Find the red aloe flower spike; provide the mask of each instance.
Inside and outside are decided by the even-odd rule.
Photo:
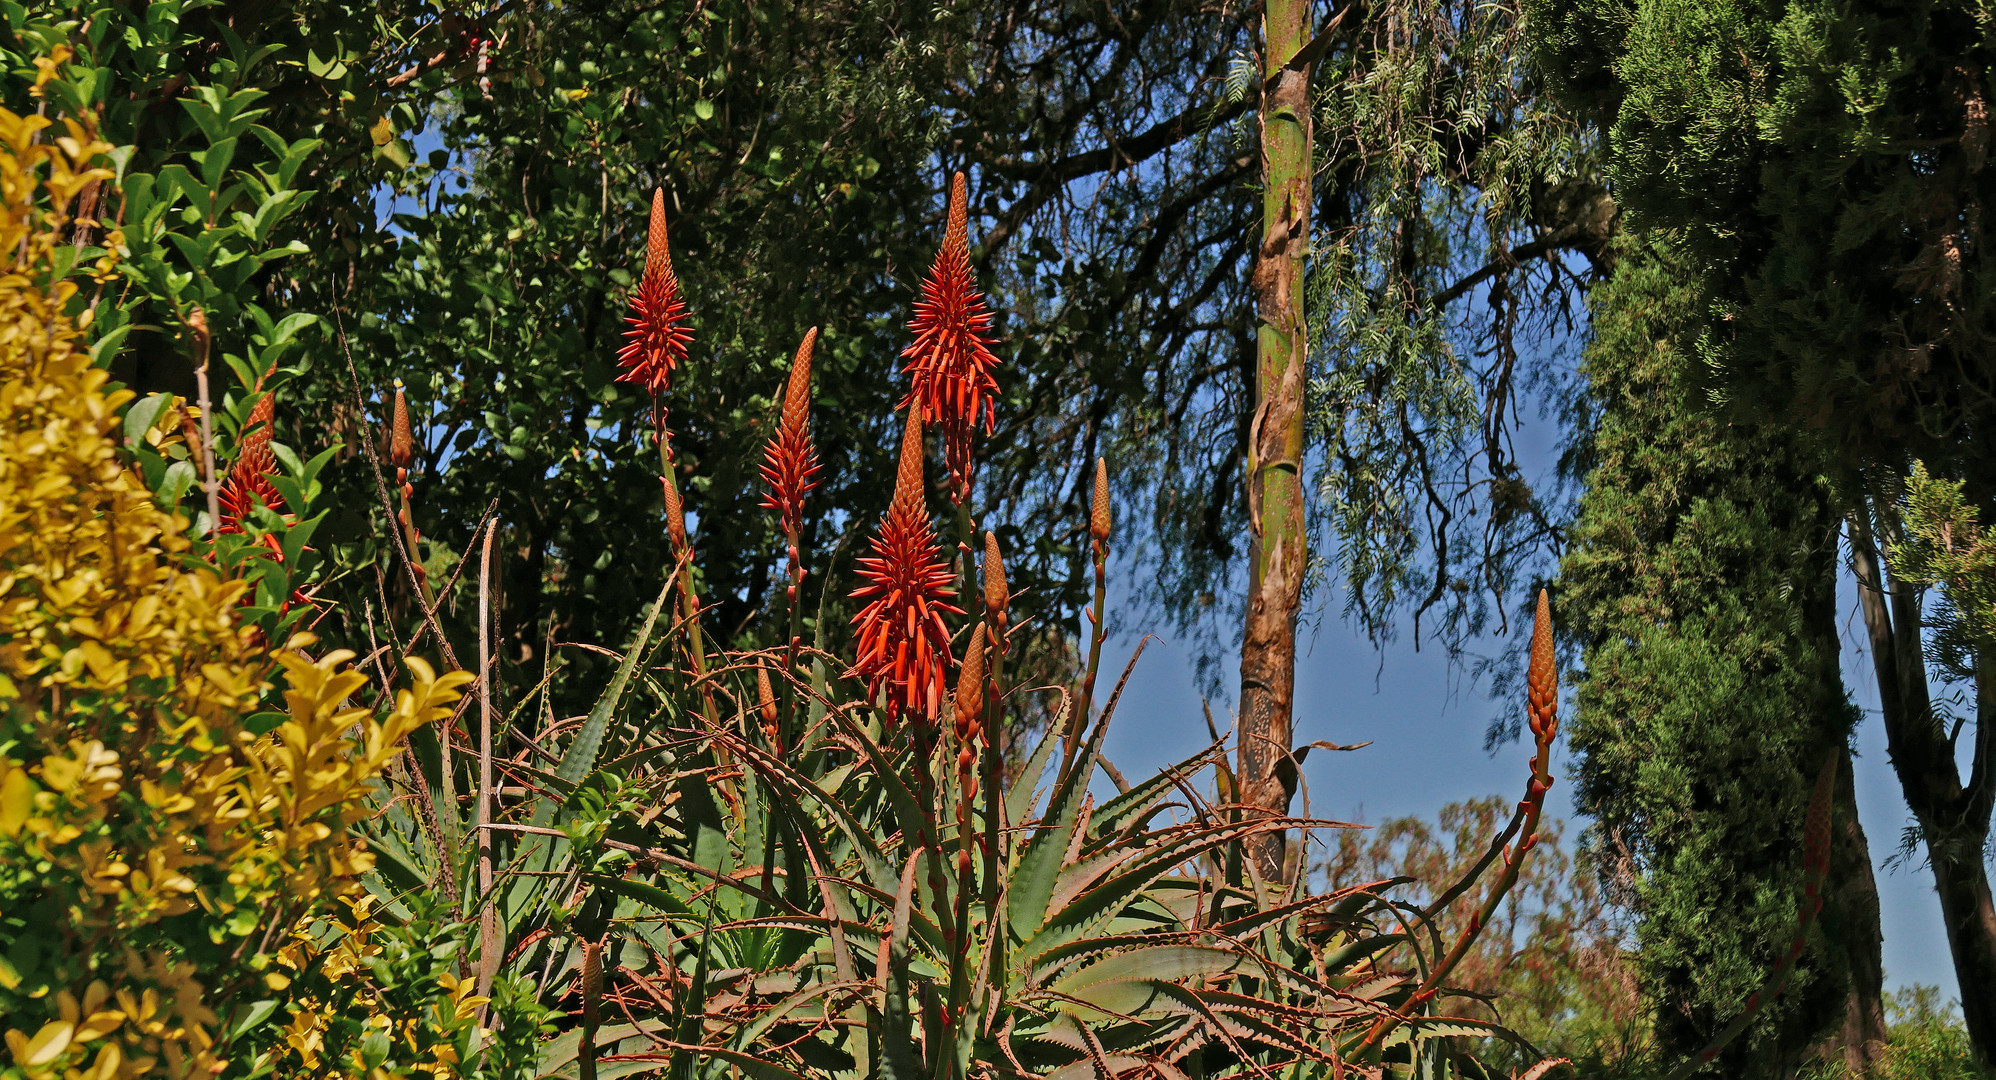
[[[933,726],[946,696],[946,670],[954,662],[943,615],[964,613],[951,603],[953,574],[944,561],[923,499],[923,447],[920,415],[911,409],[905,429],[895,496],[872,543],[872,556],[857,559],[857,572],[864,582],[850,594],[853,599],[870,601],[853,621],[858,627],[858,653],[850,674],[867,678],[869,696],[878,699],[885,690],[885,725],[891,731],[904,711]]]
[[[218,496],[221,512],[218,534],[238,534],[244,532],[243,523],[259,500],[272,511],[283,512],[285,503],[269,478],[275,467],[274,456],[269,448],[274,410],[274,396],[266,394],[257,402],[244,426],[237,454]]]
[[[814,326],[807,333],[796,355],[789,378],[778,431],[768,444],[760,470],[768,486],[768,491],[760,505],[779,513],[782,528],[791,546],[790,558],[795,568],[800,557],[795,549],[801,526],[803,495],[820,485],[812,479],[820,470],[808,429],[811,361],[818,332]]]
[[[900,407],[918,407],[923,423],[937,427],[943,439],[953,501],[960,504],[967,497],[971,481],[971,441],[981,415],[987,433],[995,428],[996,381],[992,373],[998,363],[986,334],[993,319],[983,297],[975,288],[969,257],[965,179],[961,172],[954,175],[944,243],[925,281],[909,327],[916,339],[903,353],[912,385]]]
[[[655,402],[665,392],[678,365],[685,360],[692,338],[687,311],[670,261],[662,190],[655,191],[651,210],[645,271],[638,288],[631,298],[631,313],[626,320],[630,327],[625,333],[626,343],[618,352],[618,364],[623,370],[616,380],[643,386]]]

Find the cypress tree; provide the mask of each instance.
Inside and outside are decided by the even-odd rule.
[[[1700,333],[1700,281],[1658,241],[1630,240],[1614,275],[1590,297],[1594,334],[1584,364],[1596,417],[1587,490],[1562,569],[1566,625],[1583,647],[1585,672],[1570,733],[1580,764],[1576,799],[1595,820],[1589,842],[1607,877],[1637,912],[1644,997],[1654,1005],[1658,1049],[1669,1057],[1694,1055],[1737,1014],[1791,943],[1803,880],[1799,839],[1813,777],[1828,754],[1841,756],[1832,878],[1821,919],[1787,992],[1716,1062],[1713,1075],[1787,1076],[1810,1058],[1838,1057],[1861,1074],[1869,1069],[1882,1037],[1880,933],[1869,855],[1852,796],[1848,740],[1857,716],[1840,683],[1834,580],[1838,514],[1808,450],[1775,428],[1725,421],[1703,406],[1689,343]]]
[[[1985,208],[1996,202],[1996,169],[1990,168],[1989,73],[1996,68],[1996,16],[1979,0],[1531,0],[1540,67],[1606,130],[1614,190],[1639,227],[1672,227],[1702,288],[1698,367],[1709,392],[1741,419],[1782,422],[1789,439],[1813,441],[1836,480],[1893,764],[1933,875],[1972,1040],[1985,1060],[1996,1057],[1996,906],[1986,862],[1996,798],[1996,664],[1986,643],[1970,643],[1962,663],[1933,663],[1934,624],[1947,636],[1950,604],[1927,610],[1925,582],[1904,578],[1895,564],[1908,536],[1904,499],[1917,467],[1960,486],[1966,505],[1985,522],[1996,516],[1996,269],[1985,234]],[[1929,688],[1932,681],[1973,689],[1975,716],[1943,717]]]

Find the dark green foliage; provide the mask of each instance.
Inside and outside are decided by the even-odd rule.
[[[1912,523],[1900,520],[1917,461],[1937,480],[1960,483],[1963,506],[1987,521],[1996,507],[1996,314],[1983,212],[1996,192],[1996,172],[1987,168],[1989,73],[1996,64],[1996,23],[1985,4],[1959,0],[1912,3],[1727,0],[1533,0],[1540,66],[1563,82],[1576,107],[1608,128],[1610,175],[1637,225],[1673,228],[1688,271],[1703,282],[1692,306],[1704,323],[1694,351],[1700,386],[1737,421],[1779,424],[1787,440],[1813,443],[1835,485],[1837,515],[1847,517],[1853,569],[1893,764],[1932,866],[1960,984],[1966,1027],[1985,1057],[1996,1052],[1996,919],[1984,855],[1996,796],[1996,734],[1988,726],[1996,690],[1986,648],[1975,657],[1979,718],[1949,725],[1931,695],[1929,653],[1923,584],[1901,573],[1899,549]],[[1948,594],[1985,589],[1973,582],[1948,582]],[[1955,649],[1953,674],[1966,670],[1965,656]]]
[[[930,78],[913,43],[895,44],[879,5],[816,5],[809,12],[746,4],[670,5],[616,3],[576,7],[553,19],[506,18],[508,42],[493,80],[443,87],[414,140],[443,148],[396,178],[401,209],[389,232],[362,238],[351,280],[342,266],[317,281],[323,307],[343,310],[363,384],[371,396],[396,376],[407,381],[419,445],[414,514],[446,571],[492,504],[504,529],[502,651],[528,684],[538,678],[545,640],[602,640],[630,623],[642,598],[628,583],[662,579],[668,563],[648,395],[614,379],[628,295],[644,265],[646,213],[654,189],[665,189],[673,259],[695,327],[692,353],[665,401],[712,616],[709,631],[731,641],[767,602],[780,552],[754,468],[796,345],[810,325],[821,325],[813,419],[825,484],[808,502],[805,550],[827,554],[885,504],[892,467],[881,432],[900,388],[893,376],[915,278],[939,241],[907,212],[936,202],[924,119],[908,88]],[[348,559],[363,566],[384,554],[367,539],[373,480],[358,462],[340,478]],[[340,357],[330,355],[314,388],[313,408],[329,421],[352,396]],[[348,632],[364,638],[359,601],[376,596],[371,569],[352,582]],[[804,590],[813,611],[820,587],[850,588],[835,576],[814,576]],[[859,41],[884,50],[873,64],[852,54]]]
[[[1990,396],[1996,291],[1981,217],[1996,194],[1996,170],[1988,169],[1990,70],[1996,63],[1996,24],[1982,3],[1948,0],[1906,4],[1739,0],[1534,0],[1529,5],[1545,67],[1582,109],[1608,123],[1617,196],[1638,226],[1677,226],[1694,264],[1711,273],[1714,328],[1698,350],[1725,394],[1745,413],[1770,411],[1806,426],[1853,465],[1901,466],[1907,456],[1925,459],[1938,474],[1968,479],[1978,503],[1996,496],[1996,399]]]
[[[1644,993],[1656,1010],[1658,1044],[1666,1060],[1692,1054],[1741,1009],[1792,939],[1804,873],[1795,843],[1814,774],[1826,755],[1842,752],[1856,714],[1841,690],[1834,620],[1835,513],[1805,451],[1778,431],[1716,419],[1698,400],[1688,345],[1701,328],[1695,313],[1702,283],[1660,242],[1630,242],[1614,278],[1591,296],[1595,335],[1585,362],[1598,424],[1591,443],[1592,469],[1563,568],[1565,630],[1584,647],[1585,669],[1570,735],[1580,759],[1577,805],[1596,819],[1589,840],[1600,866],[1637,912]],[[1795,980],[1762,1020],[1721,1058],[1714,1075],[1767,1075],[1791,1067],[1844,1012],[1850,977],[1845,938],[1869,942],[1876,979],[1876,909],[1846,898],[1839,881],[1869,870],[1846,796],[1838,824],[1829,907]]]

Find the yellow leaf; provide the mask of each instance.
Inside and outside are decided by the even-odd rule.
[[[77,1042],[88,1042],[102,1037],[117,1029],[123,1022],[125,1018],[123,1013],[115,1011],[99,1011],[89,1016],[77,1030],[75,1037]]]
[[[0,777],[0,836],[13,836],[17,834],[31,813],[33,806],[34,785],[24,769],[9,766]]]
[[[370,136],[374,145],[378,147],[385,145],[395,137],[394,127],[390,117],[385,114],[370,127]]]
[[[84,1080],[114,1080],[122,1063],[122,1052],[117,1043],[113,1042],[101,1048],[91,1072],[84,1074]]]
[[[18,1033],[12,1031],[8,1032],[8,1042],[15,1058],[16,1064],[24,1068],[33,1068],[48,1064],[60,1057],[70,1044],[74,1028],[72,1024],[62,1021],[52,1021],[42,1027],[31,1040],[18,1040]]]

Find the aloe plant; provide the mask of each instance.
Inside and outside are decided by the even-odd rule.
[[[448,729],[412,754],[406,792],[386,795],[373,832],[384,911],[412,891],[440,889],[463,924],[481,923],[474,965],[480,984],[530,985],[560,1034],[542,1045],[541,1074],[588,1080],[658,1073],[685,1080],[724,1076],[969,1080],[972,1076],[1341,1076],[1349,1066],[1431,1077],[1484,1075],[1451,1039],[1503,1031],[1446,1015],[1448,973],[1465,944],[1435,941],[1429,913],[1393,899],[1394,880],[1314,895],[1258,858],[1276,836],[1323,826],[1247,805],[1224,742],[1129,786],[1100,752],[1136,658],[1097,707],[1111,517],[1107,465],[1099,460],[1088,525],[1097,587],[1087,668],[1051,694],[1054,720],[1023,755],[1006,751],[1004,718],[1028,699],[1005,684],[1006,663],[1027,638],[1011,623],[1001,550],[986,533],[981,613],[957,606],[975,578],[969,453],[983,395],[957,393],[949,379],[992,376],[980,300],[969,283],[961,181],[953,190],[948,238],[912,328],[934,349],[916,352],[895,496],[858,574],[855,660],[801,638],[801,555],[791,537],[787,635],[769,652],[712,650],[704,637],[662,403],[655,409],[668,534],[677,563],[588,715],[527,730],[539,690],[497,733],[505,761],[482,726],[476,758]],[[784,396],[783,425],[765,458],[773,510],[795,512],[817,467],[808,441],[808,336]],[[1492,847],[1506,882],[1527,850],[1546,787],[1552,686],[1548,623],[1534,656],[1534,779],[1518,823]],[[632,322],[646,388],[658,403],[686,341],[680,312],[641,293]],[[942,436],[962,538],[952,570],[927,512],[925,416]],[[657,199],[647,271],[670,275]],[[1411,971],[1386,965],[1387,955],[1413,957]]]

